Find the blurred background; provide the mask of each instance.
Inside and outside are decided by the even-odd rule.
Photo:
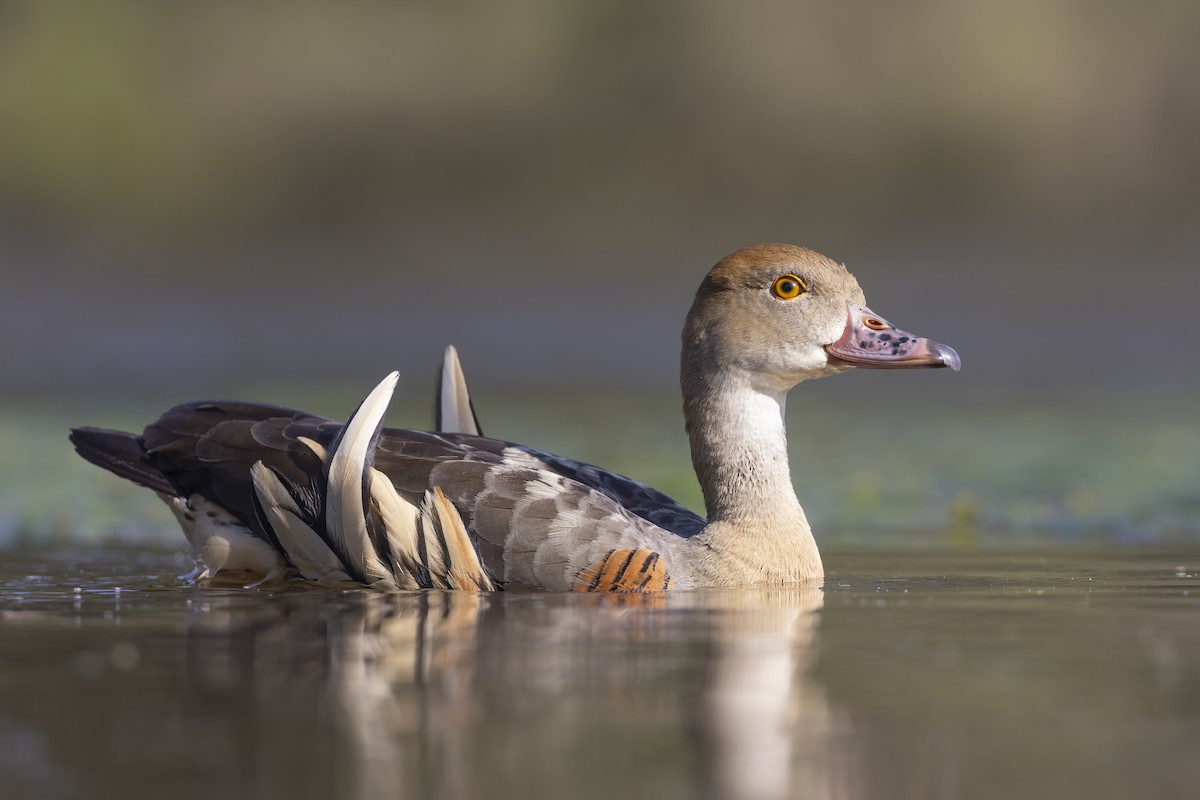
[[[445,343],[458,345],[486,432],[600,464],[652,483],[699,508],[677,406],[678,330],[700,277],[726,252],[757,241],[800,242],[849,265],[876,311],[903,327],[957,347],[963,373],[856,374],[799,388],[788,406],[796,483],[821,538],[846,544],[1200,540],[1200,372],[1193,318],[1200,289],[1200,4],[1097,1],[740,4],[703,2],[306,2],[110,3],[6,2],[0,11],[0,542],[121,538],[176,543],[174,524],[152,497],[76,460],[64,436],[71,423],[138,429],[169,404],[208,395],[269,400],[343,418],[385,371],[404,373],[390,425],[428,426],[435,368]]]

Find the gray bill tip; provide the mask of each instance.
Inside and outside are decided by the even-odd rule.
[[[955,350],[949,346],[937,343],[933,348],[942,361],[942,366],[947,367],[956,372],[961,370],[961,359]]]

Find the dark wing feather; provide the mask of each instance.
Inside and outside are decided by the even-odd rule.
[[[146,428],[141,438],[147,460],[172,481],[178,495],[186,497],[196,493],[215,501],[240,518],[256,533],[273,542],[273,532],[258,519],[250,470],[256,461],[261,461],[299,487],[310,487],[312,476],[321,474],[321,460],[298,439],[303,435],[328,446],[341,426],[328,420],[278,406],[231,401],[203,401],[176,406]]]
[[[89,462],[108,470],[119,476],[163,494],[175,494],[175,488],[170,477],[151,464],[147,458],[139,437],[128,432],[86,427],[71,430],[70,439],[79,455]]]

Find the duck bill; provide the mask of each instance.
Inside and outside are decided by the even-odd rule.
[[[866,368],[890,369],[897,368],[949,368],[955,371],[960,370],[960,358],[951,347],[902,331],[865,307],[848,304],[848,317],[844,331],[838,340],[824,347],[831,363]]]

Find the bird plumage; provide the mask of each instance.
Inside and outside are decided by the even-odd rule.
[[[694,462],[710,516],[707,520],[638,481],[593,466],[477,434],[480,430],[455,350],[447,350],[436,405],[439,433],[381,427],[396,381],[394,372],[377,385],[345,424],[290,408],[237,401],[208,401],[176,405],[138,435],[90,428],[74,429],[70,438],[85,459],[157,492],[174,511],[197,557],[199,579],[227,570],[244,570],[268,580],[293,577],[324,584],[359,584],[384,589],[444,588],[645,591],[692,587],[781,584],[820,579],[822,569],[815,543],[791,485],[782,418],[784,395],[799,381],[862,366],[958,366],[950,348],[905,334],[903,353],[872,339],[879,330],[903,334],[865,309],[858,283],[840,266],[805,248],[769,244],[737,251],[714,267],[702,284],[685,326],[681,382]]]

